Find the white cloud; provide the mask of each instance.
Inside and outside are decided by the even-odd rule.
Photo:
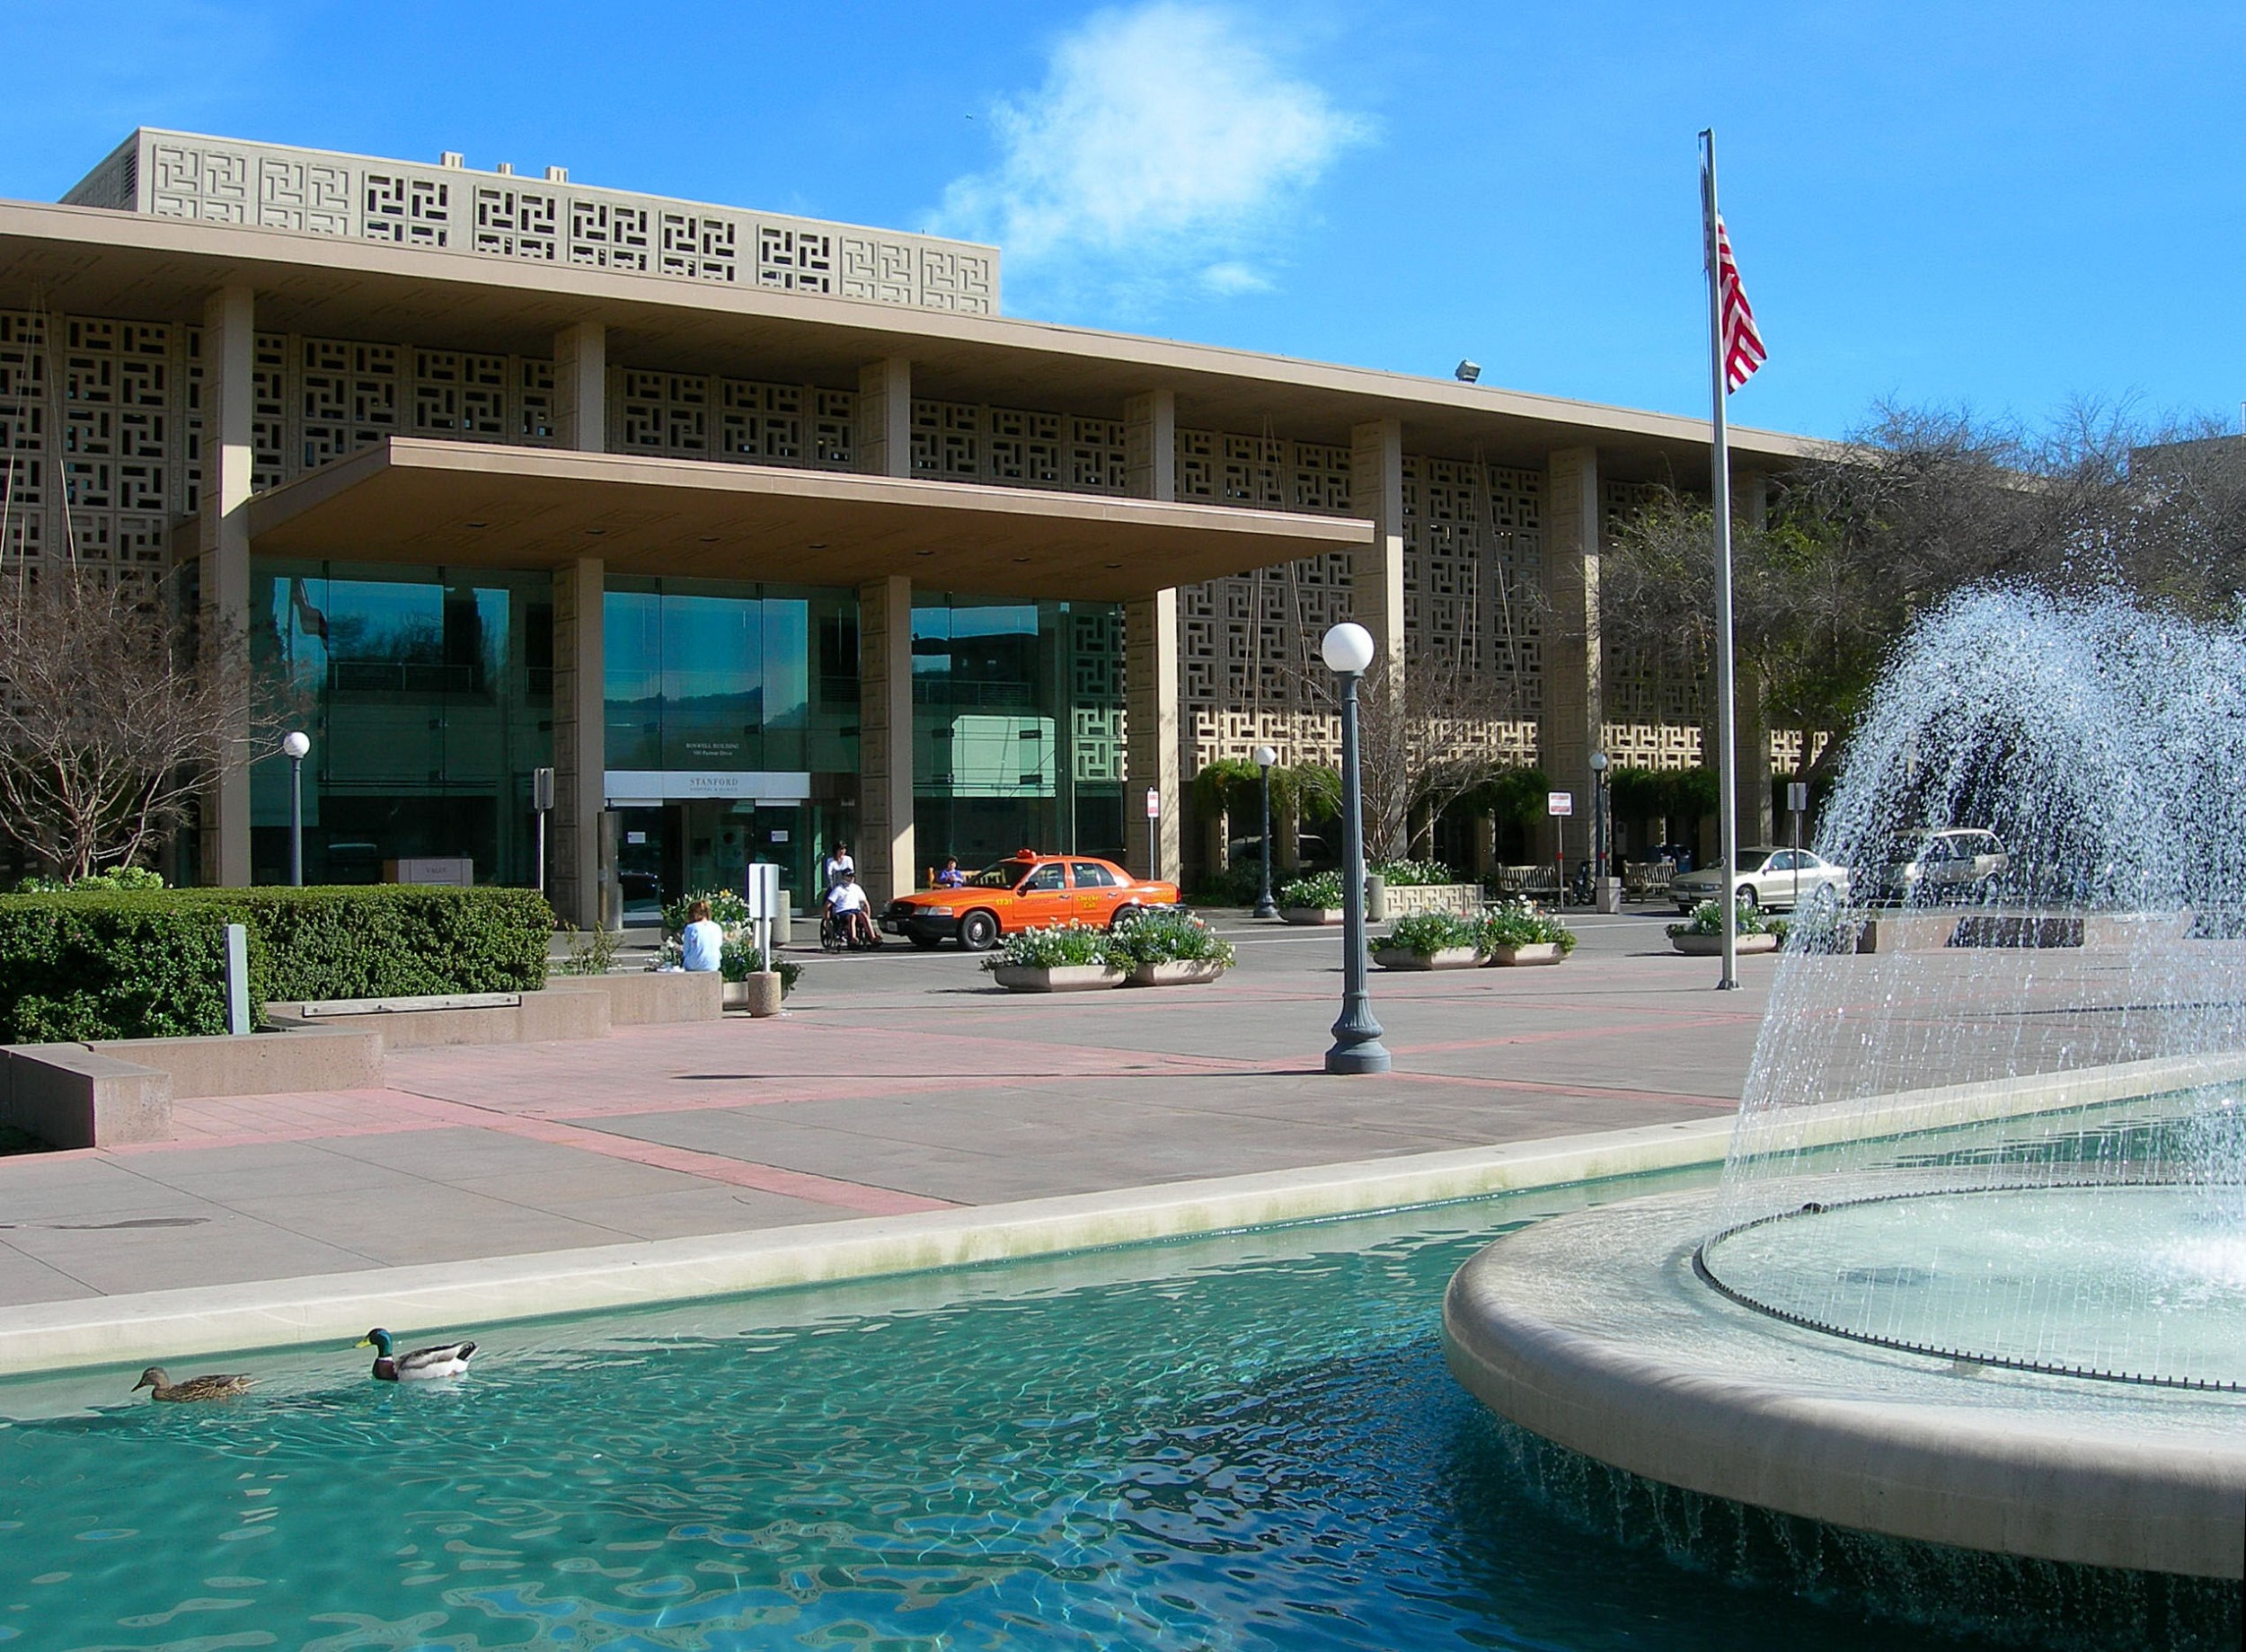
[[[1231,16],[1209,7],[1162,1],[1095,13],[1055,46],[1045,84],[1032,95],[992,111],[1002,154],[994,169],[956,180],[946,190],[936,226],[1002,245],[1010,278],[1018,269],[1039,286],[1096,286],[1144,297],[1188,280],[1219,295],[1267,289],[1269,278],[1242,257],[1277,240],[1304,193],[1344,150],[1371,137],[1369,122],[1334,107],[1322,88],[1287,75]]]

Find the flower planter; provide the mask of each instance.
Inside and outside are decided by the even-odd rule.
[[[1720,956],[1722,950],[1722,937],[1719,934],[1688,933],[1671,937],[1672,947],[1680,954],[1697,957]],[[1779,950],[1780,938],[1773,933],[1739,934],[1736,938],[1736,954],[1745,954],[1771,952]]]
[[[1225,966],[1214,959],[1173,959],[1158,962],[1137,964],[1127,976],[1130,985],[1143,986],[1198,984],[1216,980],[1225,971]]]
[[[1488,965],[1499,967],[1555,965],[1563,961],[1566,956],[1558,942],[1538,942],[1493,948],[1484,960]]]
[[[1050,993],[1101,990],[1118,986],[1127,979],[1125,971],[1107,965],[1085,965],[1045,967],[1002,965],[990,971],[996,984],[1009,991]]]
[[[1373,950],[1374,962],[1383,968],[1419,971],[1476,967],[1482,962],[1481,955],[1472,947],[1443,948],[1430,954],[1393,947],[1381,947]]]
[[[1344,914],[1339,909],[1300,907],[1287,907],[1282,911],[1283,920],[1288,924],[1309,926],[1339,924],[1343,921]]]

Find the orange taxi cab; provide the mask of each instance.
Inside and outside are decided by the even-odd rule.
[[[1114,862],[1084,855],[1042,855],[1024,848],[1007,860],[968,876],[962,886],[923,890],[894,899],[880,915],[880,927],[887,933],[906,936],[916,949],[931,950],[951,938],[970,952],[986,950],[1003,934],[1075,921],[1113,928],[1127,925],[1146,908],[1175,906],[1180,897],[1176,884],[1136,879]]]

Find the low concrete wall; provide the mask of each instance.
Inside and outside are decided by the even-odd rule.
[[[172,1081],[169,1073],[77,1043],[0,1047],[0,1121],[57,1148],[71,1149],[172,1139]]]
[[[317,1029],[288,1033],[100,1041],[96,1046],[31,1047],[38,1050],[84,1047],[167,1074],[174,1099],[222,1097],[380,1087],[384,1039],[372,1030]]]
[[[1384,895],[1385,918],[1389,920],[1431,912],[1447,913],[1463,916],[1477,916],[1482,908],[1482,891],[1479,884],[1401,886],[1386,885]]]
[[[612,1027],[677,1023],[721,1019],[723,1012],[723,981],[715,972],[643,971],[597,976],[551,977],[544,996],[573,993],[598,993],[606,995],[608,1025]]]

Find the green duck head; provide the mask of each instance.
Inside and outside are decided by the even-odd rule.
[[[376,1328],[369,1331],[354,1346],[360,1347],[371,1346],[376,1348],[379,1357],[391,1357],[393,1338],[386,1330]]]

